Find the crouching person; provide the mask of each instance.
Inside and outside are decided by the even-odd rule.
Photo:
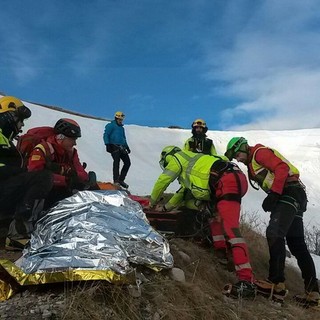
[[[21,100],[10,96],[6,96],[0,99],[0,250],[4,250],[6,240],[11,222],[15,219],[15,225],[16,229],[19,234],[29,234],[32,230],[33,223],[37,220],[38,214],[42,211],[43,200],[48,194],[53,184],[53,180],[52,173],[47,170],[40,172],[28,172],[24,167],[22,158],[19,152],[13,143],[13,139],[17,136],[24,124],[24,120],[31,116],[31,110],[24,105]]]
[[[228,161],[226,157],[220,156],[213,156],[198,154],[188,151],[183,151],[179,148],[174,146],[168,146],[161,151],[160,164],[163,169],[163,173],[159,176],[153,188],[151,195],[150,206],[153,207],[158,203],[163,193],[172,182],[177,179],[182,187],[189,190],[195,198],[201,201],[208,201],[211,207],[216,207],[218,218],[211,221],[210,224],[215,250],[220,250],[226,252],[226,240],[230,244],[235,265],[238,282],[234,284],[229,284],[224,287],[223,293],[229,296],[236,298],[240,297],[247,298],[255,297],[255,288],[252,270],[249,259],[247,246],[241,235],[239,228],[240,206],[241,199],[246,192],[248,187],[246,178],[239,168]]]
[[[29,172],[37,172],[45,170],[50,170],[53,174],[53,186],[45,203],[45,209],[50,208],[54,203],[72,195],[75,191],[88,189],[92,183],[89,178],[89,176],[80,162],[77,151],[74,147],[76,146],[76,140],[81,137],[81,130],[79,125],[75,120],[63,118],[63,119],[58,120],[54,127],[54,135],[50,136],[46,140],[35,146],[34,150],[31,153],[28,162],[28,168]]]

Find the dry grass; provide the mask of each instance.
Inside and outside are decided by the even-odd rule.
[[[286,268],[287,284],[290,293],[284,306],[280,306],[260,296],[256,297],[254,301],[226,299],[221,293],[221,289],[226,283],[236,280],[234,274],[226,271],[217,261],[210,248],[202,248],[190,241],[179,239],[170,240],[171,250],[175,260],[175,266],[185,271],[186,282],[182,283],[170,280],[168,270],[157,273],[147,269],[139,269],[149,281],[141,284],[141,296],[136,298],[129,295],[127,286],[116,286],[100,282],[89,283],[82,287],[74,288],[65,292],[66,299],[64,319],[76,320],[89,319],[113,319],[117,320],[142,319],[158,320],[162,319],[175,320],[217,319],[221,320],[242,319],[272,320],[285,319],[297,319],[312,320],[320,317],[315,311],[302,309],[290,301],[294,293],[303,291],[301,275],[294,270]],[[243,235],[246,239],[249,246],[253,268],[257,278],[266,278],[268,269],[268,254],[267,243],[264,237],[250,229],[249,224],[242,224]],[[183,252],[191,258],[188,262],[179,253]]]

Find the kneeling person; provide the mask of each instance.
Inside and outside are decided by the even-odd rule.
[[[73,194],[73,190],[83,190],[89,182],[89,178],[88,174],[80,163],[77,150],[73,147],[76,146],[76,140],[81,137],[81,130],[79,124],[71,119],[63,118],[58,120],[54,127],[55,134],[51,136],[36,146],[30,155],[28,162],[28,171],[39,171],[47,169],[53,173],[53,186],[47,199],[44,207],[48,208],[57,201],[61,200]]]
[[[174,146],[168,146],[161,151],[160,164],[163,169],[163,173],[159,176],[153,188],[151,195],[150,206],[153,207],[158,203],[163,193],[172,182],[177,179],[182,187],[189,190],[195,198],[202,201],[205,200],[209,202],[212,207],[216,207],[218,218],[210,221],[211,232],[214,242],[214,249],[226,252],[226,241],[230,244],[237,275],[239,281],[236,284],[226,285],[224,289],[224,293],[233,297],[251,297],[255,296],[255,287],[253,283],[253,275],[246,243],[242,237],[239,229],[240,207],[241,199],[247,191],[248,187],[247,181],[245,176],[237,166],[228,161],[226,157],[217,155],[213,156],[198,154],[188,151],[183,151],[179,148]]]
[[[33,225],[36,221],[42,209],[43,199],[46,197],[52,186],[52,173],[47,170],[40,172],[27,172],[24,168],[22,157],[13,142],[14,138],[18,135],[24,125],[24,121],[31,116],[31,110],[24,105],[21,100],[10,96],[4,96],[0,101],[0,250],[5,249],[5,244],[11,222],[15,219],[15,223],[16,231],[20,234],[28,235],[32,231]]]

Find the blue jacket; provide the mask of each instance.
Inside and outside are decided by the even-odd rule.
[[[125,131],[123,127],[123,125],[118,125],[115,119],[105,126],[104,136],[103,137],[105,145],[110,144],[121,145],[127,147],[128,147],[127,141],[126,140]]]

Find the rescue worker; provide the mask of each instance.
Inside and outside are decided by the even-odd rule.
[[[285,246],[285,238],[290,251],[296,258],[304,280],[305,294],[296,296],[296,300],[300,303],[304,304],[317,305],[320,299],[319,290],[315,267],[313,260],[307,248],[304,237],[303,214],[306,210],[307,206],[307,198],[304,185],[300,182],[298,169],[276,150],[261,144],[250,146],[245,138],[241,137],[234,137],[229,141],[225,155],[230,159],[234,159],[247,165],[249,178],[257,183],[268,194],[262,204],[263,211],[271,213],[269,224],[266,230],[266,236],[268,243],[270,256],[269,265],[269,274],[266,281],[256,281],[258,292],[272,297],[276,300],[283,300],[287,293],[285,286],[285,276],[284,274],[286,253]]]
[[[199,153],[211,155],[216,155],[215,147],[211,139],[207,138],[206,133],[208,129],[204,120],[200,119],[196,119],[192,124],[192,137],[185,141],[183,151],[190,151],[195,153]],[[161,209],[164,211],[170,211],[178,207],[185,211],[191,212],[195,213],[199,211],[202,211],[206,204],[194,198],[189,190],[183,187],[181,187],[170,199]]]
[[[131,151],[128,145],[126,138],[125,131],[123,125],[123,121],[125,116],[122,111],[117,111],[114,116],[114,120],[106,125],[103,137],[107,152],[110,153],[113,159],[113,179],[114,183],[123,187],[127,189],[130,186],[124,182],[131,164],[129,155]],[[120,160],[124,161],[123,162],[123,166],[120,173]]]
[[[88,174],[80,163],[77,150],[74,148],[76,145],[76,140],[81,137],[81,130],[79,124],[74,120],[66,118],[62,118],[57,121],[54,127],[54,134],[39,144],[35,146],[29,157],[28,164],[28,170],[31,172],[41,171],[47,169],[53,173],[53,186],[46,200],[45,207],[47,208],[51,207],[54,203],[72,195],[77,190],[82,190],[88,188],[91,183]]]
[[[42,209],[41,204],[43,203],[42,199],[46,197],[52,185],[52,174],[46,170],[42,172],[27,172],[23,164],[23,160],[13,141],[21,131],[21,129],[24,125],[24,121],[31,117],[31,110],[23,104],[21,100],[15,97],[9,96],[0,97],[0,250],[4,250],[10,224],[15,219],[15,226],[20,235],[31,232],[32,222],[30,226],[30,219],[37,220],[37,215]]]
[[[192,124],[192,137],[187,140],[186,141],[184,145],[184,150],[189,151],[191,151],[195,153],[201,153],[211,155],[216,155],[217,153],[214,145],[212,140],[208,138],[207,139],[206,133],[208,130],[206,123],[203,119],[196,119]]]
[[[160,165],[163,169],[162,173],[158,178],[152,190],[150,201],[150,208],[156,206],[165,190],[176,178],[182,186],[190,191],[195,198],[202,201],[209,201],[212,207],[216,207],[216,209],[219,219],[215,219],[210,222],[211,231],[214,237],[215,249],[222,250],[226,250],[226,240],[230,243],[235,265],[238,282],[234,284],[229,284],[225,286],[223,293],[229,296],[236,298],[240,296],[246,298],[255,297],[255,287],[253,284],[253,275],[246,243],[242,237],[239,229],[239,225],[241,198],[245,195],[248,187],[246,177],[237,166],[230,162],[223,156],[213,156],[198,154],[188,151],[181,151],[181,149],[175,146],[167,146],[162,150],[160,160]],[[217,240],[217,233],[220,233],[221,237]]]

